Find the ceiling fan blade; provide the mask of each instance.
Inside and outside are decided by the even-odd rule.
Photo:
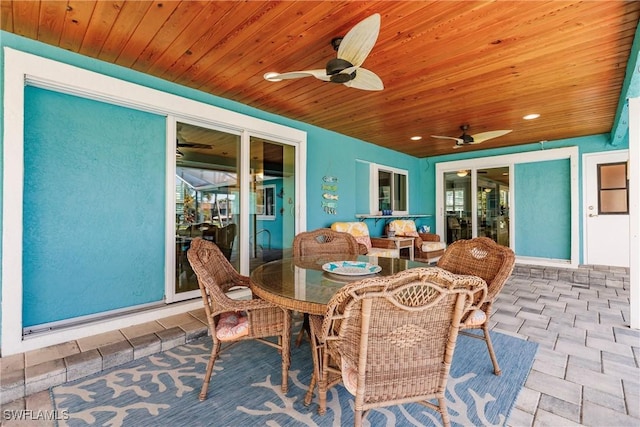
[[[338,48],[337,58],[347,61],[357,67],[361,66],[372,49],[376,42],[380,28],[380,15],[376,13],[361,21],[352,28],[343,38]]]
[[[512,132],[512,130],[497,130],[493,131],[482,132],[477,134],[472,135],[474,141],[470,144],[478,144],[490,139],[496,138]]]
[[[459,145],[457,144],[452,147],[454,149],[458,149],[462,147],[463,147],[463,145]]]
[[[264,74],[264,79],[273,82],[277,82],[282,80],[291,79],[302,78],[312,76],[325,81],[329,81],[330,77],[326,75],[326,69],[315,69],[313,70],[297,71],[284,73],[270,72]]]
[[[460,138],[445,136],[443,136],[431,135],[432,138],[445,139],[452,140],[456,141],[456,148],[463,144],[465,142]]]
[[[384,90],[384,85],[381,79],[373,72],[363,68],[358,68],[356,72],[356,76],[354,79],[344,83],[344,85],[350,87],[358,89],[374,91]]]

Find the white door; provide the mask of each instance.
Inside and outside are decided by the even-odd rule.
[[[585,206],[584,213],[585,249],[584,260],[585,264],[629,267],[629,247],[630,241],[629,230],[628,187],[627,161],[629,153],[626,149],[612,152],[584,155],[584,172]]]

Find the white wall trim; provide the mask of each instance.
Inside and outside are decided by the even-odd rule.
[[[444,182],[443,176],[445,172],[453,172],[463,169],[469,169],[473,170],[502,167],[509,167],[512,172],[514,165],[519,164],[566,159],[570,159],[571,189],[571,213],[579,212],[579,150],[577,146],[511,154],[488,157],[476,158],[437,163],[436,168],[436,228],[439,232],[442,240],[447,240],[443,234],[445,229],[445,211],[443,191]],[[579,215],[571,214],[571,252],[569,260],[558,260],[558,264],[562,263],[576,269],[579,264],[580,237],[579,232]],[[514,202],[510,209],[515,218],[516,201],[517,195],[514,194],[514,182],[513,174],[510,174],[510,197]],[[510,223],[511,248],[515,247],[517,237],[513,231],[515,226],[515,219]],[[548,260],[533,257],[527,259],[536,265],[548,265]],[[476,183],[472,182],[472,186],[476,187]]]
[[[255,133],[280,141],[285,141],[299,146],[299,161],[306,164],[306,132],[153,89],[56,61],[4,47],[4,106],[3,167],[2,286],[2,328],[1,345],[3,355],[13,354],[101,332],[109,328],[114,329],[124,325],[123,320],[116,319],[90,328],[79,327],[72,330],[23,340],[22,333],[22,204],[24,171],[23,167],[24,91],[25,84],[166,116],[173,115],[178,118],[230,129]],[[188,303],[125,318],[127,326],[191,309]],[[297,196],[299,218],[304,218],[298,226],[305,226],[304,193],[305,185],[301,184]],[[299,180],[304,183],[307,176],[299,162]],[[173,151],[175,142],[167,137],[167,154]],[[174,238],[173,224],[167,242]],[[201,306],[202,302],[198,301],[193,306]],[[172,214],[166,221],[173,221]],[[165,260],[173,259],[167,254]]]
[[[630,236],[630,326],[634,329],[640,329],[640,168],[640,98],[629,98],[629,105],[629,184],[630,192],[629,196],[630,226],[629,230]]]

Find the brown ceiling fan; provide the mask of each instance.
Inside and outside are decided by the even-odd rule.
[[[512,130],[497,130],[478,133],[479,134],[470,135],[466,133],[470,126],[467,124],[459,126],[463,133],[458,137],[441,136],[435,135],[431,135],[431,137],[441,139],[449,139],[455,141],[454,149],[460,148],[466,145],[479,144],[490,139],[496,138],[512,132]]]
[[[374,46],[378,36],[380,27],[380,14],[374,14],[356,24],[343,38],[336,37],[330,42],[337,53],[337,57],[329,61],[324,69],[317,69],[282,73],[270,72],[263,75],[267,81],[276,82],[283,80],[300,78],[312,76],[324,81],[343,84],[349,87],[365,90],[376,91],[384,89],[383,81],[373,72],[363,68],[361,66]]]

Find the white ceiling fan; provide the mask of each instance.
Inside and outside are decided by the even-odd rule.
[[[282,73],[270,72],[264,74],[264,78],[269,81],[275,82],[283,80],[300,78],[312,76],[323,81],[343,84],[349,87],[365,90],[376,91],[384,89],[383,81],[373,72],[363,68],[361,66],[371,51],[378,37],[380,26],[380,14],[374,14],[356,24],[344,37],[335,38],[330,42],[337,53],[337,57],[329,61],[324,69],[317,69]]]
[[[496,138],[512,132],[512,130],[498,130],[483,132],[476,134],[470,135],[465,132],[469,129],[469,125],[465,124],[460,126],[460,129],[464,132],[459,137],[441,136],[435,135],[431,135],[431,137],[441,139],[449,139],[455,141],[454,149],[460,148],[466,145],[479,144],[490,139]]]

